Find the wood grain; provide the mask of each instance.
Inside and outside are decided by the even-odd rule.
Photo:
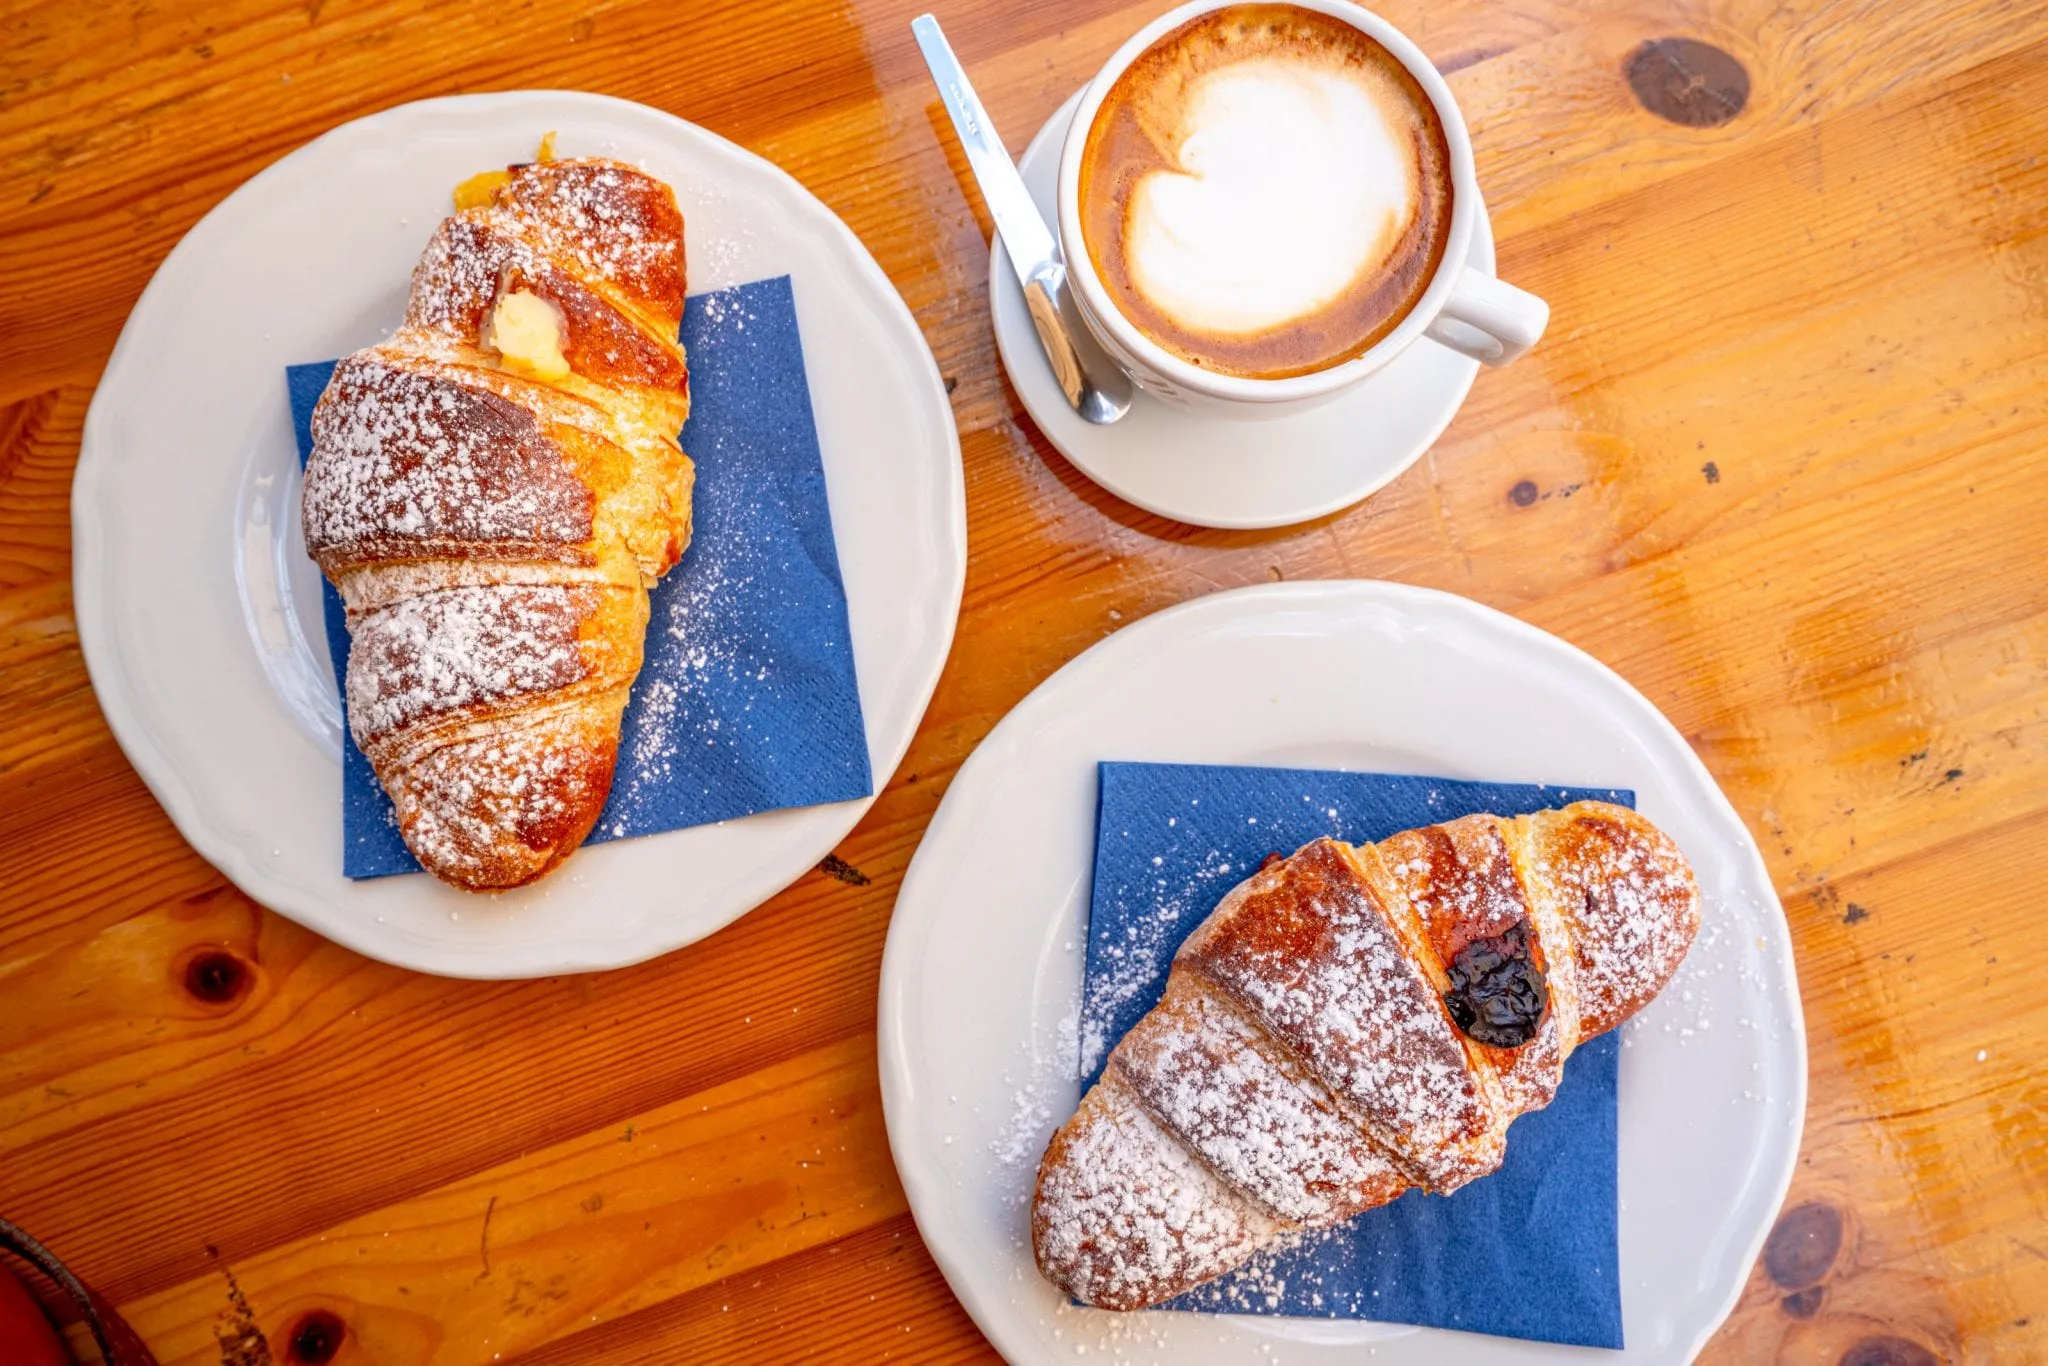
[[[333,1314],[344,1361],[993,1360],[916,1237],[883,1140],[872,1058],[876,980],[892,897],[951,773],[1008,708],[1065,661],[1118,626],[1200,593],[1277,578],[1381,576],[1463,592],[1559,633],[1617,669],[1673,716],[1758,836],[1792,921],[1813,1058],[1806,1145],[1782,1226],[1706,1361],[1799,1363],[2031,1362],[2048,1354],[2048,1092],[2028,1048],[2048,1009],[2032,978],[2034,894],[2048,871],[2048,20],[2031,0],[1513,0],[1383,4],[1446,69],[1471,122],[1505,272],[1552,301],[1552,333],[1524,363],[1487,376],[1428,457],[1363,506],[1283,532],[1214,533],[1143,514],[1088,484],[1043,440],[1002,376],[988,327],[985,214],[909,42],[910,2],[509,5],[263,0],[82,5],[40,0],[0,15],[0,572],[0,1205],[123,1305],[169,1363],[233,1360],[224,1339],[289,1363],[312,1315]],[[956,649],[906,761],[838,854],[867,884],[815,873],[703,944],[619,973],[519,983],[441,982],[365,961],[255,906],[188,849],[120,754],[93,699],[71,615],[69,485],[92,388],[134,299],[182,233],[252,173],[339,122],[421,95],[538,86],[595,89],[675,111],[781,163],[850,222],[909,302],[950,384],[963,442],[973,551]],[[1023,141],[1158,4],[1062,0],[941,13],[1008,143]],[[1712,44],[1749,77],[1741,111],[1710,127],[1662,118],[1628,82],[1630,54],[1672,37]]]
[[[639,1115],[625,1124],[592,1131],[233,1262],[232,1275],[271,1341],[289,1340],[294,1322],[318,1307],[338,1313],[370,1361],[469,1362],[527,1349],[834,1241],[905,1213],[903,1194],[886,1162],[872,1159],[887,1148],[872,1067],[874,1036],[861,1034]],[[215,1360],[225,1271],[216,1270],[131,1304],[123,1312],[167,1362]]]

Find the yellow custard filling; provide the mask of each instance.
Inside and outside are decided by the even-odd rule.
[[[492,201],[498,189],[510,181],[510,172],[503,170],[488,170],[469,177],[455,187],[453,197],[455,208],[460,211],[487,207]]]
[[[499,295],[487,325],[487,344],[498,352],[506,368],[518,374],[545,382],[560,381],[572,372],[563,350],[567,327],[560,311],[553,303],[525,290],[515,290]]]
[[[510,181],[510,172],[506,170],[487,170],[469,177],[456,186],[453,192],[455,210],[462,211],[486,207],[491,203],[498,190]],[[551,129],[541,139],[534,160],[540,164],[555,160],[555,132]]]

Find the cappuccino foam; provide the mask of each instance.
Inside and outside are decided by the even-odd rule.
[[[1434,107],[1400,62],[1368,36],[1335,18],[1288,5],[1238,5],[1204,15],[1164,37],[1121,74],[1104,101],[1083,149],[1080,215],[1090,257],[1128,318],[1155,341],[1198,366],[1248,377],[1279,377],[1318,370],[1358,354],[1397,325],[1424,291],[1441,257],[1450,217],[1448,150]]]

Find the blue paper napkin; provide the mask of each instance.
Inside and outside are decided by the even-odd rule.
[[[1502,1168],[1445,1198],[1416,1192],[1250,1264],[1164,1304],[1162,1309],[1384,1320],[1580,1345],[1623,1346],[1616,1232],[1616,1081],[1619,1035],[1611,1032],[1576,1049],[1553,1104],[1513,1122]],[[1105,763],[1101,765],[1098,830],[1081,1026],[1083,1089],[1096,1081],[1110,1048],[1160,998],[1174,951],[1225,894],[1272,852],[1288,853],[1320,835],[1361,843],[1479,811],[1511,816],[1591,798],[1633,807],[1633,793],[1292,769]]]
[[[867,797],[873,786],[847,616],[789,277],[785,275],[689,299],[681,330],[690,365],[691,414],[680,440],[696,464],[692,541],[681,562],[654,588],[644,664],[625,714],[619,762],[611,796],[588,842],[654,833],[777,809]],[[351,738],[343,750],[344,873],[355,879],[417,870],[383,788]],[[289,366],[287,380],[302,465],[311,451],[310,418],[335,363]],[[338,679],[345,673],[349,643],[340,596],[325,586],[327,635]]]

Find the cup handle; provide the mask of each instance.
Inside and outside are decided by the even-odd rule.
[[[1549,304],[1534,295],[1469,266],[1463,268],[1453,292],[1425,333],[1434,341],[1489,365],[1500,366],[1519,358],[1542,336],[1549,318]]]

